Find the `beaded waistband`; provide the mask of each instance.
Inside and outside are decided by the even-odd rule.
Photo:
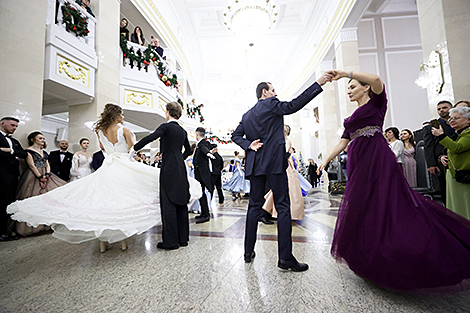
[[[352,140],[358,137],[363,136],[371,137],[375,135],[376,132],[382,132],[382,131],[381,127],[377,126],[366,126],[366,127],[359,129],[358,129],[353,133],[350,135],[351,139]]]

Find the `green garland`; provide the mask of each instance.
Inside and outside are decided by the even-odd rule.
[[[177,101],[181,106],[183,108],[184,108],[184,104],[180,98],[178,98]]]
[[[82,17],[81,13],[75,8],[71,7],[69,3],[65,3],[65,5],[61,7],[63,22],[66,27],[66,31],[75,33],[77,37],[83,37],[87,36],[89,32],[88,27],[87,17]]]
[[[214,140],[218,142],[219,143],[224,144],[228,144],[233,142],[232,140],[228,140],[228,141],[221,139],[217,136],[214,135],[207,138],[210,140]]]
[[[127,39],[121,34],[121,39],[120,46],[123,53],[123,57],[130,59],[131,63],[131,67],[133,67],[134,62],[137,62],[137,66],[140,70],[143,63],[147,68],[151,62],[158,68],[159,76],[160,80],[167,86],[172,87],[178,87],[178,83],[177,74],[172,74],[171,78],[169,75],[169,71],[161,60],[159,55],[148,45],[147,49],[143,53],[143,55],[134,52],[130,50],[127,46]]]
[[[204,118],[201,112],[201,107],[203,107],[203,104],[201,104],[201,105],[190,108],[188,104],[187,107],[187,113],[188,117],[193,118],[195,118],[196,114],[198,114],[200,118],[200,122],[203,124],[205,119]]]

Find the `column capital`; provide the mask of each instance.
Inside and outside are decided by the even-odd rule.
[[[335,40],[335,51],[341,43],[346,42],[357,41],[357,27],[352,27],[354,28],[347,28],[341,29],[338,35]]]

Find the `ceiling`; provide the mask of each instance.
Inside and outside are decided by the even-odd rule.
[[[373,0],[272,0],[279,10],[277,24],[250,47],[242,38],[238,38],[224,26],[223,14],[229,0],[122,0],[121,13],[128,18],[131,24],[142,26],[146,37],[156,33],[162,40],[163,46],[174,51],[181,50],[188,62],[178,62],[187,74],[191,92],[185,101],[190,102],[194,97],[197,103],[204,103],[203,115],[206,121],[205,126],[210,127],[215,131],[235,128],[243,113],[256,102],[255,89],[257,84],[262,81],[270,81],[274,86],[280,99],[290,100],[307,81],[311,80],[318,63],[323,60],[330,49],[339,29],[348,23],[353,27]],[[172,34],[168,35],[166,29],[158,28],[158,23],[152,20],[154,15],[156,20],[160,15]],[[152,10],[159,13],[152,15]]]
[[[389,7],[398,7],[413,0],[271,0],[278,8],[279,13],[277,23],[252,46],[225,28],[223,14],[230,0],[122,0],[121,13],[128,18],[131,24],[142,26],[147,38],[154,34],[161,38],[162,46],[178,55],[178,62],[188,78],[190,89],[186,102],[196,99],[196,103],[204,103],[203,114],[206,120],[205,125],[217,132],[235,128],[244,112],[256,103],[255,90],[257,84],[262,81],[268,81],[273,84],[280,100],[290,100],[315,79],[315,71],[320,62],[334,59],[334,40],[341,28],[355,27],[363,15],[379,13]]]

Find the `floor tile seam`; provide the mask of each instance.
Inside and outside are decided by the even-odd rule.
[[[218,276],[220,277],[215,285],[210,291],[207,295],[200,303],[198,306],[194,311],[197,311],[197,309],[200,309],[203,304],[214,292],[216,290],[222,285],[222,283],[229,274],[235,267],[237,263],[241,261],[242,256],[240,256],[237,261],[233,263],[231,267],[227,269],[226,273],[224,275]],[[249,304],[245,308],[244,312],[246,312],[247,308],[248,308]],[[212,238],[214,237],[210,237],[208,238]]]

